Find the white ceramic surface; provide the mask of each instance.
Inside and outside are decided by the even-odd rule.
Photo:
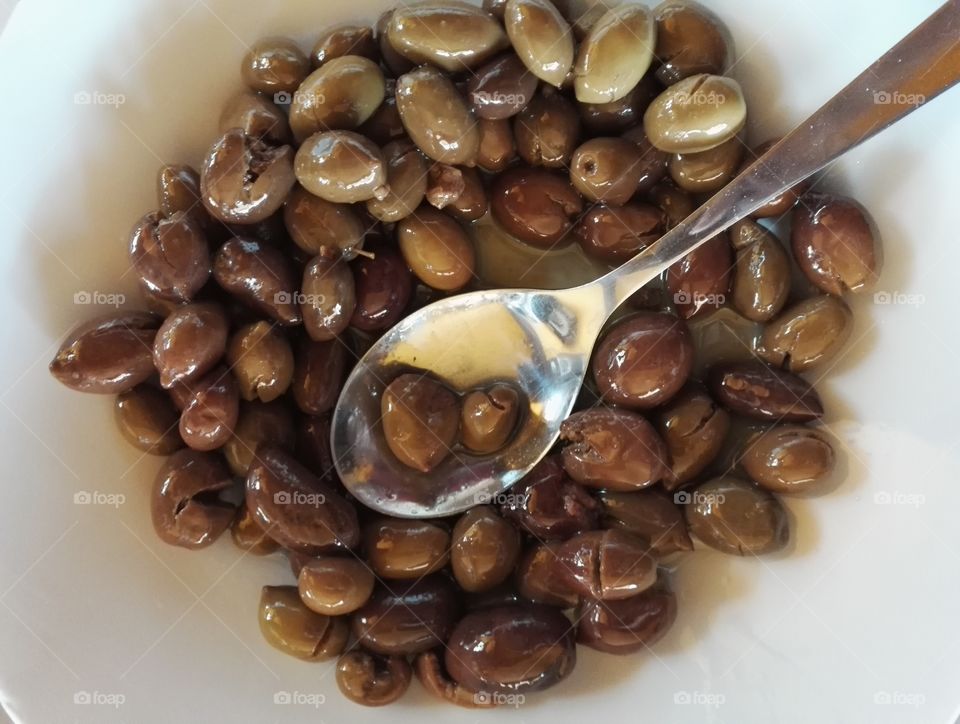
[[[958,428],[957,239],[956,169],[960,158],[960,89],[853,153],[828,173],[823,185],[855,195],[872,210],[885,238],[886,267],[880,288],[889,296],[856,300],[855,342],[822,383],[832,430],[845,442],[846,482],[824,498],[788,502],[797,524],[790,554],[745,561],[705,552],[687,558],[675,576],[681,609],[676,626],[652,654],[619,659],[584,651],[569,682],[516,708],[477,713],[438,705],[416,690],[388,711],[364,710],[346,703],[335,690],[331,667],[287,659],[260,640],[255,615],[259,586],[292,581],[284,561],[244,558],[226,539],[206,552],[190,553],[160,544],[151,531],[146,496],[157,461],[141,458],[122,442],[113,424],[111,400],[75,394],[53,383],[45,367],[69,326],[106,309],[73,303],[76,292],[133,294],[124,253],[127,232],[138,215],[154,206],[154,174],[160,162],[197,162],[213,135],[221,102],[239,85],[237,69],[245,44],[264,34],[291,34],[309,45],[322,27],[352,18],[373,20],[389,0],[244,2],[233,0],[21,0],[0,42],[3,160],[0,170],[0,298],[5,313],[0,328],[0,486],[0,701],[16,722],[419,722],[426,716],[452,722],[624,721],[797,724],[917,722],[951,724],[960,704],[958,563],[960,559]],[[936,8],[937,0],[797,0],[707,0],[735,32],[739,58],[733,72],[746,86],[755,141],[785,131]],[[101,504],[79,504],[85,491]]]

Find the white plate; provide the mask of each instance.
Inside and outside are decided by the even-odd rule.
[[[886,267],[881,285],[892,304],[857,299],[855,342],[822,384],[834,432],[846,442],[847,480],[836,492],[819,499],[789,502],[797,521],[792,554],[759,562],[700,552],[683,563],[676,580],[681,605],[677,626],[652,654],[619,659],[583,651],[571,680],[519,708],[482,714],[438,705],[414,689],[389,711],[370,711],[348,704],[336,692],[330,664],[301,664],[267,647],[258,634],[255,611],[260,585],[292,581],[284,561],[243,558],[227,539],[205,552],[191,553],[160,544],[150,527],[146,497],[157,461],[139,458],[117,435],[109,399],[78,395],[54,383],[45,367],[69,326],[106,309],[74,304],[75,292],[133,294],[123,249],[133,220],[154,205],[154,174],[161,162],[196,162],[213,137],[221,103],[236,88],[243,45],[264,34],[291,34],[309,46],[323,26],[353,18],[373,20],[388,0],[251,2],[224,0],[22,0],[0,42],[3,160],[0,176],[0,296],[5,312],[0,329],[0,411],[3,470],[0,533],[0,698],[16,722],[310,721],[416,722],[433,715],[452,722],[503,721],[533,723],[624,718],[653,722],[797,723],[955,722],[958,709],[958,661],[960,461],[958,457],[957,220],[960,90],[949,94],[845,159],[829,173],[825,186],[853,194],[871,209],[885,237]],[[933,11],[938,1],[711,0],[735,33],[740,59],[734,69],[750,96],[754,141],[787,130]],[[74,504],[79,492],[125,497],[122,505]],[[279,692],[288,692],[297,704],[274,704]]]

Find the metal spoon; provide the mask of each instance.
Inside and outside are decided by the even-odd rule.
[[[564,291],[502,290],[464,294],[432,304],[409,317],[385,334],[367,353],[348,378],[333,417],[332,446],[340,479],[363,505],[403,518],[443,516],[496,500],[543,458],[558,437],[560,426],[573,407],[601,327],[614,310],[631,295],[698,246],[960,81],[960,0],[951,0],[687,219],[630,262],[592,283]],[[399,463],[386,446],[380,421],[381,392],[396,375],[411,369],[429,371],[456,389],[467,390],[498,381],[509,381],[525,393],[530,408],[518,432],[506,448],[492,456],[475,456],[456,450],[435,470],[424,475]]]

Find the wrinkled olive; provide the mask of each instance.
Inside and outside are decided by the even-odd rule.
[[[520,411],[520,400],[518,392],[510,385],[498,384],[487,390],[470,392],[463,400],[460,429],[462,442],[470,450],[477,453],[486,454],[494,452],[505,445],[516,426]]]
[[[368,566],[362,561],[355,558],[331,557],[322,557],[307,561],[298,574],[298,589],[302,600],[306,606],[315,612],[330,616],[343,615],[354,612],[365,604],[372,593],[375,583],[375,576]]]
[[[346,331],[356,306],[356,296],[354,278],[351,270],[343,260],[332,260],[322,257],[315,257],[304,270],[300,305],[304,326],[309,336],[316,341],[331,341]]]
[[[422,206],[415,213],[399,222],[397,226],[397,239],[400,250],[408,266],[421,281],[432,288],[444,291],[457,291],[474,279],[475,255],[472,242],[462,227],[447,215],[427,206]]]
[[[382,222],[395,223],[411,215],[422,203],[427,192],[428,182],[428,164],[422,153],[409,140],[391,141],[383,150],[387,173],[388,193],[383,199],[372,199],[367,202],[367,209],[370,214]]]
[[[733,45],[729,33],[721,20],[708,9],[698,4],[685,0],[663,3],[656,10],[656,57],[661,63],[655,74],[664,85],[672,85],[692,75],[704,73],[721,74],[726,70],[733,55]]]
[[[669,153],[693,153],[707,151],[729,141],[744,127],[746,120],[746,106],[741,88],[735,80],[723,76],[699,74],[687,78],[669,87],[651,103],[644,116],[644,130],[654,146]]]
[[[233,543],[242,550],[252,555],[268,555],[279,549],[279,544],[272,540],[250,514],[246,504],[242,503],[237,510],[230,529]]]
[[[287,116],[278,106],[259,94],[248,91],[243,91],[232,97],[225,105],[219,120],[219,130],[222,135],[233,129],[241,129],[246,136],[273,144],[282,145],[288,143],[293,139]]]
[[[796,493],[813,491],[833,471],[836,461],[834,450],[828,438],[822,431],[798,425],[785,425],[774,427],[764,432],[756,434],[747,440],[740,462],[745,472],[760,486],[777,493]]]
[[[436,68],[422,66],[401,76],[397,81],[396,94],[397,106],[404,126],[409,136],[425,155],[438,162],[453,165],[474,165],[479,146],[479,132],[474,114],[451,80]]]
[[[462,589],[469,592],[487,591],[507,580],[515,568],[520,552],[521,540],[519,532],[490,506],[478,506],[468,511],[459,518],[453,529],[450,560],[455,579]]]
[[[789,532],[787,514],[781,503],[769,492],[747,482],[728,476],[712,480],[697,487],[690,493],[686,493],[687,501],[685,515],[690,529],[703,543],[722,552],[738,555],[760,555],[782,549],[789,540]]]
[[[681,509],[673,501],[671,497],[656,489],[631,492],[599,492],[597,496],[603,506],[604,512],[603,524],[606,528],[623,530],[638,536],[648,542],[652,553],[660,556],[681,551],[692,551],[693,547]]]
[[[317,342],[305,338],[300,344],[296,352],[292,390],[297,405],[305,414],[320,415],[330,411],[335,405],[347,366],[346,349],[340,341]]]
[[[245,83],[251,90],[268,94],[293,92],[303,81],[310,69],[309,59],[293,41],[285,38],[266,38],[256,42],[249,50],[242,63],[242,76]]]
[[[584,599],[574,615],[577,621],[577,642],[605,653],[625,655],[646,649],[663,637],[675,621],[677,613],[677,603],[675,595],[664,585],[659,584],[634,597],[615,601],[603,601]]]
[[[241,327],[233,334],[226,351],[226,359],[237,380],[241,397],[248,402],[257,399],[263,402],[269,402],[278,398],[288,390],[293,377],[294,361],[291,345],[285,336],[270,323],[262,321]]]
[[[351,322],[353,328],[366,332],[374,332],[390,328],[399,321],[405,311],[413,293],[413,278],[402,257],[394,246],[378,245],[369,249],[374,255],[373,259],[361,258],[354,262],[353,267],[357,299],[357,304]]]
[[[449,562],[450,535],[447,529],[437,524],[427,521],[381,518],[365,525],[362,537],[368,563],[377,576],[388,579],[418,579],[443,568]]]
[[[650,10],[642,4],[626,3],[604,13],[591,28],[579,49],[575,69],[575,91],[577,100],[583,103],[610,103],[621,99],[637,86],[651,65],[656,39],[656,25]]]
[[[544,459],[503,496],[500,507],[502,516],[514,522],[520,529],[542,540],[566,539],[578,533],[597,528],[601,511],[599,503],[583,488],[566,475],[556,455]]]
[[[239,415],[231,437],[223,447],[223,452],[232,472],[236,475],[245,478],[259,446],[264,443],[276,446],[286,450],[293,450],[295,442],[295,431],[292,413],[287,405],[280,400],[268,403],[256,402],[245,402],[241,405]]]
[[[330,60],[309,75],[292,97],[289,114],[290,126],[298,143],[302,143],[313,134],[324,131],[356,129],[368,120],[385,99],[385,77],[376,62],[362,56],[348,55]]]
[[[649,553],[649,547],[646,541],[630,533],[617,529],[582,533],[556,547],[556,564],[562,580],[574,591],[583,596],[600,600],[619,600],[631,597],[651,587],[657,581],[657,563]]]
[[[172,545],[195,549],[209,546],[228,528],[234,515],[234,507],[218,498],[218,494],[232,486],[233,481],[221,458],[213,454],[184,449],[169,457],[159,471],[154,482],[151,499],[151,513],[154,529],[161,540]]]
[[[636,144],[626,139],[615,137],[603,137],[590,140],[578,147],[573,156],[571,163],[570,175],[573,184],[580,193],[590,200],[617,205],[626,204],[636,193],[643,168],[641,153]]]
[[[131,445],[144,452],[156,455],[169,455],[185,445],[178,432],[178,412],[168,395],[157,389],[146,385],[140,385],[117,396],[115,407],[115,417],[119,428],[124,437]]]
[[[517,56],[512,52],[500,56],[478,70],[468,83],[467,89],[470,102],[478,118],[488,120],[501,120],[513,117],[525,108],[533,100],[538,84],[537,78],[529,72]]]
[[[213,303],[195,303],[178,307],[162,324],[153,343],[153,359],[162,387],[169,388],[177,383],[195,380],[210,370],[218,363],[225,353],[229,323],[223,308]]]
[[[753,321],[768,321],[780,313],[786,303],[791,288],[791,269],[788,255],[781,243],[771,234],[765,234],[752,244],[737,250],[732,282],[732,305],[742,316]]]
[[[715,311],[726,303],[730,288],[731,272],[733,265],[733,256],[726,234],[720,234],[702,245],[669,268],[667,273],[666,284],[678,314],[682,319],[688,319]]]
[[[563,608],[571,608],[577,605],[580,597],[568,584],[557,561],[557,552],[562,543],[557,541],[534,545],[522,557],[516,569],[514,576],[519,594],[532,602]]]
[[[308,191],[321,198],[334,203],[354,203],[376,198],[383,198],[387,195],[385,163],[380,149],[365,137],[350,131],[331,131],[313,134],[303,144],[297,152],[294,165],[297,180]]]
[[[367,226],[357,213],[347,204],[332,203],[312,194],[302,187],[296,186],[285,204],[284,213],[285,227],[296,245],[309,254],[333,258],[352,258],[356,249],[362,247]]]
[[[510,120],[495,120],[479,119],[478,124],[480,139],[476,163],[479,168],[488,173],[499,173],[505,170],[517,155],[517,150],[515,138]]]
[[[372,28],[368,26],[345,25],[340,27],[333,28],[323,33],[317,41],[311,53],[311,58],[314,68],[319,67],[330,60],[348,55],[364,57],[374,61],[380,60],[379,48]]]
[[[518,56],[532,74],[550,85],[558,88],[562,86],[573,67],[575,56],[574,38],[570,26],[550,0],[508,0],[504,9],[504,22],[507,34]]]
[[[657,428],[668,448],[672,466],[664,487],[672,489],[697,477],[719,454],[730,428],[730,416],[721,408],[700,387],[691,387],[676,397],[658,416]]]
[[[295,271],[288,257],[279,249],[262,243],[250,237],[231,239],[219,249],[214,260],[213,276],[222,288],[248,305],[284,325],[296,325],[302,321],[296,297],[298,282]]]
[[[844,301],[831,295],[821,295],[804,300],[789,308],[779,317],[766,326],[758,343],[758,353],[768,362],[794,372],[801,372],[834,359],[852,334],[853,314]]]
[[[665,219],[662,211],[651,205],[635,202],[620,206],[598,205],[585,214],[575,229],[577,240],[584,252],[600,260],[613,264],[618,264],[627,261],[651,244],[658,240],[665,230]]]
[[[397,656],[383,658],[365,651],[350,651],[341,656],[337,662],[336,677],[338,688],[344,696],[355,703],[365,706],[375,707],[387,705],[397,700],[408,690],[412,677],[412,668],[405,658]]]
[[[819,396],[811,385],[795,374],[771,368],[759,361],[750,361],[716,365],[708,372],[708,383],[713,397],[731,411],[750,418],[764,421],[807,422],[823,416],[823,407]]]
[[[535,96],[530,102],[514,119],[513,126],[518,154],[528,165],[552,168],[566,168],[569,164],[580,140],[581,126],[579,115],[573,103],[564,96],[553,90],[545,90]]]
[[[467,689],[449,678],[442,668],[440,658],[436,652],[428,651],[418,654],[414,661],[414,671],[423,688],[437,698],[465,708],[490,708],[496,706],[495,702],[488,696],[478,694]]]
[[[551,248],[565,240],[583,210],[583,201],[566,177],[555,172],[534,168],[515,168],[502,173],[495,179],[491,193],[491,208],[494,218],[505,231],[520,240],[540,248]]]
[[[692,193],[712,193],[722,188],[737,175],[744,152],[744,146],[737,136],[710,150],[694,153],[678,153],[671,156],[669,164],[669,170],[671,177],[680,188]]]
[[[450,453],[457,440],[460,415],[460,402],[456,395],[443,385],[421,374],[406,374],[398,377],[385,388],[381,402],[382,422],[385,439],[392,453],[403,464],[422,472],[429,472],[442,462]]]
[[[349,633],[346,623],[343,619],[325,616],[314,612],[307,608],[300,599],[295,586],[263,586],[261,594],[259,609],[259,623],[261,632],[267,642],[284,653],[308,661],[324,661],[339,656],[345,648]]]
[[[190,395],[182,411],[179,423],[180,435],[188,446],[196,450],[207,451],[218,449],[227,443],[232,435],[238,419],[240,398],[237,383],[230,371],[221,366],[215,368],[205,376],[197,380],[191,379],[187,384],[191,391]]]

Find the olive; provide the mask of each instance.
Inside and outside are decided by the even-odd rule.
[[[391,78],[386,78],[386,96],[384,101],[369,119],[357,131],[367,137],[380,146],[384,146],[392,141],[404,138],[406,134],[395,98],[396,80]]]
[[[398,377],[385,388],[381,402],[383,432],[389,449],[400,462],[407,466],[425,473],[439,465],[450,453],[457,440],[460,415],[460,402],[456,395],[440,383],[421,374],[405,374]]]
[[[847,291],[860,292],[872,285],[880,273],[882,261],[879,235],[875,231],[875,226],[867,211],[852,199],[824,194],[808,194],[794,216],[791,241],[794,256],[801,270],[809,281],[825,292],[839,296]]]
[[[129,244],[129,254],[131,263],[143,286],[151,293],[159,298],[176,302],[189,302],[206,283],[211,273],[211,259],[207,241],[199,225],[183,212],[176,212],[168,217],[162,218],[156,213],[149,213],[139,221],[132,232]]]
[[[496,606],[522,603],[524,599],[509,581],[488,590],[475,593],[468,593],[465,599],[466,610],[471,611],[492,606]]]
[[[444,291],[457,291],[474,279],[475,255],[472,242],[462,227],[447,215],[427,206],[421,206],[415,213],[399,222],[397,226],[397,239],[400,250],[407,264],[420,281],[432,288]]]
[[[405,658],[397,656],[383,657],[364,651],[357,650],[344,653],[337,662],[336,677],[338,688],[345,697],[357,704],[374,707],[387,705],[397,700],[408,690],[412,677],[411,666]]]
[[[501,174],[495,179],[491,193],[491,208],[494,218],[505,231],[520,240],[537,247],[547,249],[565,241],[583,211],[583,201],[568,179],[558,173],[542,169],[521,167],[509,170]]]
[[[209,546],[228,528],[234,515],[234,507],[219,498],[219,494],[232,486],[233,481],[220,456],[188,449],[176,451],[168,458],[160,469],[154,482],[151,498],[151,515],[154,528],[160,539],[169,544],[194,549]]]
[[[387,329],[395,325],[404,314],[413,292],[413,278],[402,257],[394,246],[379,245],[369,248],[375,258],[359,258],[353,265],[357,303],[351,322],[353,328],[366,332],[374,332]]]
[[[557,541],[533,545],[521,558],[514,575],[519,594],[532,602],[562,608],[571,608],[577,605],[580,597],[569,585],[557,560],[557,553],[562,543]]]
[[[418,65],[429,64],[451,73],[474,68],[496,53],[508,46],[508,40],[501,25],[488,13],[472,5],[460,2],[430,2],[399,6],[392,14],[386,29],[387,41],[401,56]]]
[[[298,573],[298,588],[301,599],[306,606],[317,613],[332,616],[349,614],[357,610],[365,604],[372,593],[375,583],[375,575],[363,561],[355,558],[335,557],[321,557],[307,561]]]
[[[650,193],[658,183],[664,178],[668,171],[669,155],[653,146],[644,131],[642,125],[638,125],[622,134],[622,137],[633,142],[638,146],[641,156],[640,167],[641,171],[637,189],[638,193]],[[692,201],[690,201],[690,210],[692,213]],[[680,222],[675,221],[671,227]]]
[[[383,64],[394,77],[399,76],[412,70],[416,65],[398,53],[389,40],[387,32],[395,9],[390,9],[381,14],[374,27],[374,33]]]
[[[575,228],[577,240],[584,252],[593,257],[612,264],[619,264],[627,261],[660,238],[665,230],[665,217],[660,209],[644,203],[632,202],[622,206],[597,205],[586,213]]]
[[[445,212],[456,219],[464,223],[477,221],[485,216],[489,208],[489,200],[483,180],[480,174],[475,168],[464,167],[459,170],[462,176],[463,192],[445,208]]]
[[[440,570],[449,562],[450,550],[450,532],[440,525],[427,521],[380,518],[369,523],[363,528],[362,537],[369,566],[377,576],[388,579],[419,579],[426,575]]]
[[[731,306],[744,317],[753,321],[768,321],[780,313],[787,301],[791,285],[791,269],[788,255],[781,243],[771,234],[764,234],[751,244],[737,250],[732,282]]]
[[[309,254],[327,257],[332,259],[341,257],[352,258],[356,249],[361,248],[368,227],[358,214],[347,204],[332,203],[312,194],[300,186],[296,186],[285,203],[284,214],[285,228],[298,247]]]
[[[229,323],[223,308],[214,303],[194,303],[179,307],[163,322],[153,342],[153,360],[160,377],[160,383],[166,389],[177,383],[195,380],[209,371],[219,362],[225,353]]]
[[[823,416],[823,407],[819,396],[811,385],[795,374],[771,368],[759,361],[749,361],[716,365],[708,371],[708,385],[714,398],[731,411],[749,418],[764,421],[807,422]]]
[[[545,90],[532,98],[528,105],[514,118],[513,126],[518,154],[523,161],[532,166],[543,166],[549,168],[565,168],[569,165],[581,136],[581,122],[574,104],[564,96],[554,90]]]
[[[251,90],[268,94],[294,92],[303,81],[310,69],[309,59],[293,41],[285,38],[266,38],[255,42],[243,59],[242,70],[243,81]]]
[[[641,416],[629,411],[596,407],[571,415],[561,426],[560,439],[567,444],[562,450],[563,465],[567,473],[580,484],[603,489],[628,491],[649,486],[664,478],[669,470],[667,448],[651,424]]]
[[[843,300],[830,295],[820,295],[802,301],[791,307],[765,327],[757,345],[759,354],[771,364],[782,367],[792,372],[801,372],[835,359],[848,340],[852,332],[853,318],[851,310]]]
[[[694,153],[710,150],[728,141],[743,129],[746,121],[746,106],[740,85],[731,78],[715,75],[700,74],[688,77],[669,87],[651,103],[644,115],[644,130],[654,146],[669,153]]]
[[[694,350],[690,335],[684,322],[670,315],[652,312],[641,312],[614,325],[601,340],[594,355],[592,366],[594,379],[602,399],[608,403],[640,410],[654,408],[668,401],[682,388],[692,371]]]
[[[724,233],[711,239],[677,262],[668,270],[666,280],[667,289],[672,296],[674,305],[680,317],[686,319],[715,311],[725,304],[730,288],[731,271],[733,267],[733,257],[730,245]]]
[[[440,659],[437,653],[433,651],[426,651],[417,655],[413,664],[414,672],[424,689],[437,698],[462,707],[471,708],[491,708],[497,705],[489,696],[476,693],[471,691],[451,680],[443,670]]]
[[[667,221],[666,226],[667,230],[673,229],[683,221],[694,211],[696,207],[690,195],[676,187],[672,182],[663,178],[650,189],[650,197],[652,202],[662,210]]]
[[[194,214],[199,211],[201,219],[205,216],[202,207],[200,188],[200,175],[195,169],[186,165],[164,165],[159,169],[157,177],[157,196],[160,215],[166,218],[180,212],[194,219],[199,220]]]
[[[360,540],[356,509],[331,487],[313,475],[289,454],[272,445],[260,445],[249,469],[246,481],[246,504],[257,522],[279,543],[289,549],[312,555],[318,555],[356,546]]]
[[[428,203],[438,209],[443,209],[454,203],[466,191],[466,184],[463,171],[459,168],[444,164],[434,163],[428,170],[428,186],[425,196]]]
[[[390,142],[383,150],[387,173],[388,192],[383,199],[372,199],[367,202],[367,210],[375,218],[386,223],[395,223],[411,215],[422,203],[427,192],[428,182],[428,164],[424,156],[408,139]]]
[[[356,305],[356,295],[354,279],[351,269],[344,260],[333,260],[319,256],[313,259],[304,270],[300,306],[305,328],[310,338],[316,341],[329,341],[344,333],[348,327]]]
[[[264,220],[279,210],[296,181],[294,173],[294,151],[289,145],[274,146],[248,135],[241,128],[233,128],[226,131],[207,153],[201,169],[201,192],[204,206],[213,217],[225,223],[253,224]]]
[[[477,167],[488,173],[499,173],[505,170],[517,155],[517,146],[512,126],[509,120],[495,120],[479,119],[478,126],[480,137],[478,154],[476,160]]]
[[[298,460],[318,476],[324,479],[329,478],[334,469],[331,445],[331,420],[329,415],[302,415],[297,423],[297,433],[296,452]]]
[[[730,427],[730,418],[726,411],[719,407],[704,390],[698,387],[691,387],[676,397],[658,414],[657,429],[668,448],[672,466],[664,485],[669,489],[673,489],[695,478],[707,468],[719,455]]]
[[[665,635],[676,619],[677,605],[675,594],[664,585],[659,584],[631,598],[613,601],[583,599],[575,614],[577,625],[577,642],[602,652],[620,655],[631,654],[648,648]]]
[[[232,472],[236,475],[245,478],[259,446],[265,443],[289,450],[294,449],[295,435],[293,417],[289,407],[282,401],[266,402],[245,402],[241,405],[239,415],[231,437],[223,447],[223,452]]]
[[[231,338],[226,351],[226,360],[237,380],[241,397],[246,401],[258,400],[268,403],[286,393],[292,381],[294,365],[292,348],[286,337],[269,322],[262,321],[247,325],[237,330]]]
[[[383,584],[376,586],[368,602],[351,616],[351,630],[362,646],[370,651],[385,655],[412,655],[443,645],[448,639],[459,614],[460,606],[456,588],[446,577],[434,575],[411,582],[402,582],[394,590]]]
[[[746,248],[760,241],[771,242],[779,242],[778,238],[770,231],[756,222],[750,219],[745,219],[738,222],[731,227],[729,233],[731,246],[738,251]]]
[[[202,378],[189,381],[190,395],[182,411],[179,423],[180,435],[188,446],[196,450],[207,451],[218,449],[227,443],[232,435],[238,419],[240,398],[237,384],[235,379],[228,369],[221,366],[214,369]]]
[[[574,38],[570,26],[550,0],[508,0],[504,9],[504,23],[507,34],[518,56],[532,74],[550,85],[559,88],[563,85],[573,67],[575,56]]]
[[[656,41],[656,25],[650,10],[642,4],[626,3],[605,12],[591,28],[579,48],[575,70],[575,91],[577,100],[583,103],[610,103],[621,99],[637,86],[651,65]]]
[[[836,460],[833,447],[824,431],[797,425],[780,425],[754,435],[746,441],[740,462],[745,472],[760,486],[777,493],[797,493],[814,491],[834,470]]]
[[[617,600],[632,597],[653,585],[657,579],[657,563],[649,553],[649,546],[644,540],[622,530],[609,529],[582,533],[556,547],[555,565],[558,569],[562,580],[574,591],[583,596],[599,600]]]
[[[502,22],[504,18],[507,0],[483,0],[482,4],[482,8],[493,16],[498,20]]]
[[[670,156],[669,169],[671,177],[680,188],[691,193],[713,193],[722,188],[737,175],[744,152],[744,148],[740,138],[735,136],[721,145],[706,151],[691,153],[677,153]]]
[[[681,494],[686,496],[685,516],[690,529],[703,543],[722,552],[738,555],[760,555],[782,549],[789,540],[789,532],[787,514],[781,503],[769,492],[749,483],[733,477],[727,476],[709,481],[695,488],[691,493]]]
[[[345,648],[349,634],[345,620],[315,613],[306,607],[300,599],[295,586],[263,586],[261,594],[258,617],[261,632],[267,642],[284,653],[308,661],[324,661],[339,656]]]
[[[514,430],[520,413],[520,398],[518,392],[511,386],[499,383],[488,390],[470,392],[463,400],[460,426],[461,440],[465,447],[476,453],[485,454],[492,453],[500,449],[506,444]]]
[[[268,555],[279,549],[279,545],[271,539],[251,515],[246,505],[242,503],[238,508],[231,524],[231,537],[234,544],[239,548],[249,554],[259,556]]]
[[[544,459],[505,494],[500,506],[501,514],[520,528],[541,540],[566,539],[578,533],[597,528],[601,511],[599,503],[583,488],[566,475],[556,455]]]
[[[811,182],[809,179],[800,182],[792,188],[771,200],[750,215],[755,218],[780,217],[790,211],[811,186]],[[742,172],[761,157],[782,139],[776,138],[762,144],[750,152],[740,168]],[[758,168],[765,169],[765,164],[760,164]]]
[[[721,20],[707,8],[687,0],[662,3],[656,10],[656,32],[657,42],[655,55],[661,64],[656,73],[658,79],[665,85],[672,85],[692,75],[704,73],[721,74],[727,69],[733,56],[733,42]]]
[[[460,587],[469,592],[487,591],[506,581],[514,570],[520,554],[521,540],[519,532],[490,506],[478,506],[468,511],[458,519],[453,529],[450,559],[454,576]]]
[[[631,492],[599,492],[597,496],[603,506],[604,511],[603,524],[605,528],[621,530],[631,533],[649,542],[650,550],[653,554],[661,556],[676,552],[693,550],[693,545],[687,530],[682,511],[673,501],[671,497],[656,489],[649,489]]]
[[[572,183],[581,194],[591,201],[620,205],[626,204],[636,193],[643,168],[640,149],[631,141],[617,137],[600,137],[588,141],[578,147],[572,158],[570,172]]]
[[[554,685],[570,674],[576,662],[576,648],[569,620],[555,608],[531,604],[521,604],[483,609],[467,614],[452,631],[445,652],[445,665],[453,680],[470,690],[480,692],[507,692],[520,693],[542,690]],[[517,1],[510,0],[508,7]]]
[[[292,97],[289,113],[290,125],[297,143],[302,143],[313,134],[324,131],[356,129],[368,120],[385,99],[385,77],[376,62],[362,56],[348,55],[329,60],[309,75]]]
[[[256,310],[285,325],[296,325],[302,321],[296,298],[297,282],[296,273],[289,258],[278,248],[264,244],[250,237],[232,239],[219,248],[214,260],[213,276],[222,288]]]
[[[478,118],[488,120],[502,120],[513,117],[523,110],[533,100],[539,82],[534,75],[530,73],[519,58],[513,52],[503,54],[477,70],[476,74],[469,79],[467,88],[468,96],[473,109]]]
[[[659,94],[659,87],[649,74],[623,97],[615,101],[600,103],[579,103],[578,108],[583,124],[591,133],[604,136],[623,134],[631,130],[642,135],[642,120],[643,114],[652,99]]]
[[[60,382],[75,391],[104,394],[117,394],[129,391],[152,376],[155,372],[152,351],[160,320],[157,316],[147,313],[118,312],[111,315],[96,318],[73,329],[67,336],[49,366],[49,372]]]
[[[383,198],[387,195],[385,163],[380,149],[365,137],[350,131],[329,131],[311,135],[297,151],[294,166],[297,180],[307,191],[328,201],[338,203],[354,203],[376,198]]]
[[[320,67],[329,60],[349,55],[360,56],[376,61],[380,59],[379,48],[374,36],[373,28],[368,26],[350,25],[344,25],[332,28],[322,33],[316,42],[311,53],[311,60],[314,68]]]
[[[474,165],[479,147],[479,132],[474,114],[451,80],[440,71],[430,66],[422,66],[398,78],[396,90],[397,107],[408,135],[426,156],[438,162],[453,165]]]
[[[224,107],[219,120],[219,133],[224,134],[233,129],[241,129],[246,136],[271,144],[281,145],[290,143],[292,136],[287,116],[277,105],[261,95],[248,91],[242,91],[229,99]]]
[[[115,417],[119,428],[124,437],[131,445],[144,452],[155,455],[169,455],[185,445],[178,432],[178,411],[167,394],[155,388],[145,385],[140,385],[117,396],[115,406]]]
[[[321,415],[334,409],[345,374],[347,364],[346,349],[340,341],[317,342],[307,339],[303,339],[296,350],[292,391],[296,404],[302,412],[312,415]]]

